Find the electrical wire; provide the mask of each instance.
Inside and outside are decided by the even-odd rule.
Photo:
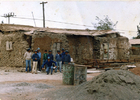
[[[63,22],[51,20],[44,20],[46,21],[58,23],[67,24],[72,25],[76,25],[81,26],[90,27],[94,28],[94,26],[84,25],[73,23]],[[24,19],[33,20],[32,18],[18,17],[10,17],[13,18]],[[138,32],[136,31],[128,30],[116,29],[115,30],[119,31],[123,31],[134,32]],[[42,19],[40,19],[34,18],[34,20],[38,20],[42,21]],[[3,17],[2,15],[1,17]]]
[[[53,22],[66,24],[75,25],[82,26],[93,27],[95,26],[84,25],[72,23],[63,22],[50,20],[44,20],[46,21]],[[12,17],[12,18],[25,19],[33,20],[32,18],[28,18],[20,17]],[[41,20],[42,22],[42,19],[39,19],[35,18],[34,20]]]

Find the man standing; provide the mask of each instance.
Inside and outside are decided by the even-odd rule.
[[[48,54],[46,49],[45,52],[43,55],[43,62],[44,64],[47,59],[47,56]]]
[[[49,51],[49,55],[48,53],[47,58],[50,57],[50,60],[54,60],[53,59],[52,51],[50,49]]]
[[[35,52],[32,56],[33,62],[32,75],[34,71],[36,75],[37,73],[37,66],[39,58],[38,53],[37,55],[37,50],[35,50]]]
[[[54,61],[49,58],[51,57],[48,57],[48,61],[47,59],[45,63],[43,63],[42,68],[43,69],[45,64],[47,65],[47,69],[46,70],[48,76],[49,73],[51,68],[51,76],[53,72],[53,67],[52,63],[56,63],[55,64],[55,68],[57,66],[56,62],[54,62]]]
[[[55,70],[55,74],[57,71],[59,65],[59,70],[61,73],[61,63],[62,65],[61,61],[62,63],[62,57],[60,53],[60,50],[57,50],[57,53],[55,57],[57,65],[56,69]]]
[[[64,64],[64,57],[65,55],[64,48],[62,48],[62,54],[61,52],[62,60],[62,64]]]
[[[28,65],[29,67],[29,72],[31,72],[31,60],[32,54],[30,48],[28,48],[24,55],[24,57],[26,60],[26,74],[28,70]]]
[[[37,53],[39,57],[38,64],[39,71],[41,71],[41,54],[39,46],[37,50],[39,52]]]
[[[69,53],[68,50],[66,50],[64,58],[64,64],[70,64],[71,60],[71,58],[69,54],[67,53]]]

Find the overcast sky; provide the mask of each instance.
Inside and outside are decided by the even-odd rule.
[[[125,34],[122,34],[130,38],[131,38],[137,35],[137,27],[135,26],[139,25],[140,19],[140,1],[91,1],[48,1],[48,2],[45,6],[45,20],[51,20],[46,22],[46,27],[55,28],[63,28],[80,29],[84,29],[88,28],[90,29],[94,29],[92,23],[96,23],[97,21],[95,20],[96,16],[101,17],[99,18],[104,18],[104,15],[108,15],[110,19],[114,22],[118,21],[118,23],[116,27],[115,28],[116,30],[121,32]],[[10,12],[14,12],[16,16],[16,17],[29,18],[33,18],[32,13],[33,12],[35,19],[41,19],[43,18],[41,1],[0,1],[0,16],[7,14]],[[30,19],[26,19],[12,18],[11,16],[10,21],[11,24],[15,24],[30,25],[35,26],[34,21]],[[43,24],[42,20],[35,20],[36,25],[37,27],[41,27],[44,25]],[[54,22],[49,22],[52,21],[64,22],[76,24],[81,24],[79,25],[73,25],[60,23]],[[0,22],[4,20],[4,23],[8,23],[8,19],[3,17],[0,17]],[[81,25],[86,25],[88,26],[79,26]]]

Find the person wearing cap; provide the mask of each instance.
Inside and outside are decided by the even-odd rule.
[[[57,50],[57,53],[55,57],[57,65],[57,67],[55,69],[55,74],[57,71],[59,65],[59,70],[61,73],[61,69],[62,63],[61,64],[62,61],[62,57],[60,53],[60,50]]]
[[[47,56],[48,54],[46,49],[45,52],[43,55],[43,63],[47,60]]]
[[[26,74],[28,70],[28,65],[29,67],[29,72],[31,72],[31,60],[32,54],[30,48],[28,48],[24,55],[24,57],[26,61]]]
[[[69,54],[67,53],[69,53],[68,50],[66,50],[64,58],[64,64],[70,64],[71,60],[71,58]]]
[[[64,64],[64,57],[65,55],[64,48],[62,48],[62,54],[61,52],[62,60],[62,64]]]
[[[38,64],[39,71],[41,71],[41,54],[39,46],[37,49],[38,53],[37,53],[39,57]]]
[[[43,70],[44,68],[45,63],[47,65],[47,69],[46,70],[48,76],[49,73],[51,68],[51,76],[53,72],[53,67],[52,63],[55,63],[55,68],[57,66],[56,62],[50,59],[52,58],[48,57],[48,59],[43,63],[42,68]]]
[[[48,53],[47,58],[50,57],[50,60],[54,60],[53,59],[52,51],[50,49],[49,51],[49,55]]]
[[[37,50],[35,50],[35,52],[32,56],[33,62],[32,75],[34,71],[36,75],[37,73],[37,68],[38,60],[40,59],[37,53]]]

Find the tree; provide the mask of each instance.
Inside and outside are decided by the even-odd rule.
[[[98,30],[113,30],[116,25],[117,25],[118,21],[114,24],[109,18],[107,15],[106,15],[104,19],[103,20],[101,19],[97,16],[96,15],[96,20],[99,22],[95,24],[91,23],[95,26],[93,27],[96,28]]]
[[[136,39],[140,39],[140,28],[137,24],[137,29],[138,33],[136,38],[135,36]]]

